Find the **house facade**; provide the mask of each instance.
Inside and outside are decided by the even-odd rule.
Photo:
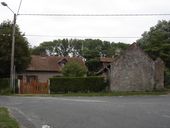
[[[148,56],[138,45],[137,43],[132,43],[134,44],[130,45],[128,49],[124,51],[121,55],[115,58],[111,64],[110,75],[110,90],[113,91],[151,91],[154,89],[163,89],[164,87],[164,62],[159,58],[156,60],[155,61]]]
[[[78,57],[71,57],[53,56],[42,56],[32,55],[31,58],[32,56],[31,62],[27,69],[23,73],[19,74],[17,74],[18,78],[19,79],[24,81],[25,82],[30,83],[31,81],[46,82],[47,82],[49,78],[51,78],[55,76],[62,76],[62,69],[66,63],[70,62],[71,61],[76,61],[82,65],[85,66],[85,64],[82,58]]]

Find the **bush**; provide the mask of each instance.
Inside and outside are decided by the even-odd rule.
[[[60,93],[77,92],[97,92],[104,91],[107,85],[108,84],[104,82],[104,78],[102,77],[57,77],[59,78],[55,77],[57,78],[51,78],[50,81],[50,89],[51,93]]]
[[[8,78],[0,78],[0,94],[3,94],[1,95],[6,94],[11,94],[12,90],[11,92],[10,85],[10,79]],[[15,93],[18,93],[18,85],[17,87],[18,82],[16,81],[18,81],[16,78],[15,83]]]
[[[6,94],[10,93],[10,80],[7,78],[0,78],[0,94]]]
[[[170,70],[167,69],[165,72],[165,86],[166,88],[170,88]]]
[[[87,70],[85,66],[86,65],[82,65],[78,62],[74,61],[71,61],[67,63],[62,70],[63,75],[67,77],[78,77],[85,76],[87,72]]]

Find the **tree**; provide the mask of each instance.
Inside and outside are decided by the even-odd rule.
[[[67,40],[69,39],[65,39],[61,40],[57,40],[46,42],[41,43],[38,47],[34,47],[32,50],[32,54],[39,55],[48,55],[67,56],[80,56],[86,59],[86,67],[87,65],[89,72],[89,76],[90,74],[92,75],[101,68],[100,57],[110,57],[119,55],[121,51],[126,49],[129,45],[130,44],[121,43],[117,43],[99,40],[100,39],[87,39],[83,40],[73,39]]]
[[[170,78],[170,21],[168,21],[162,20],[164,21],[159,21],[153,28],[152,26],[148,32],[144,32],[142,36],[143,36],[142,38],[138,40],[139,45],[149,54],[149,56],[155,59],[158,57],[159,57],[164,61],[166,66],[165,75],[165,86],[169,86],[170,82],[169,80]]]
[[[165,62],[166,66],[166,67],[170,69],[170,21],[168,21],[162,20],[164,21],[159,21],[158,24],[153,27],[151,27],[149,31],[143,33],[142,38],[137,41],[142,48],[154,59],[157,59],[155,58],[159,57]]]
[[[99,59],[100,58],[93,58],[95,59],[90,59],[86,61],[86,65],[88,68],[88,75],[91,76],[96,75],[94,74],[102,68],[102,65]]]
[[[12,23],[9,21],[4,21],[4,22],[0,24],[0,77],[8,77],[10,73],[10,69],[11,55],[11,50],[12,34],[11,36],[12,30]],[[14,63],[16,68],[16,72],[20,72],[24,70],[28,65],[30,62],[30,54],[29,49],[28,42],[24,36],[20,31],[19,26],[16,25],[15,45],[15,52]]]
[[[63,75],[67,77],[82,77],[86,75],[87,71],[86,67],[83,65],[82,65],[79,63],[75,61],[70,61],[72,62],[68,62],[64,67],[62,70]]]

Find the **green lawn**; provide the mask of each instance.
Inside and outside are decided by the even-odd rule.
[[[12,118],[9,113],[7,109],[2,107],[0,107],[0,128],[19,128],[19,126],[15,119]]]

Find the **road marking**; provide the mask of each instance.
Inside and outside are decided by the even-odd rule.
[[[66,98],[62,98],[48,97],[35,97],[38,99],[43,99],[56,100],[62,100],[60,101],[64,100],[62,101],[68,101],[81,102],[86,102],[95,103],[99,103],[108,102],[106,101],[99,100],[95,100],[81,99],[76,99]]]
[[[48,125],[42,125],[42,128],[50,128],[50,126]]]
[[[94,103],[92,102],[96,103],[100,103],[105,102],[107,101],[96,100],[92,100],[80,99],[69,99],[61,98],[61,100],[71,101],[80,102],[89,102]]]

